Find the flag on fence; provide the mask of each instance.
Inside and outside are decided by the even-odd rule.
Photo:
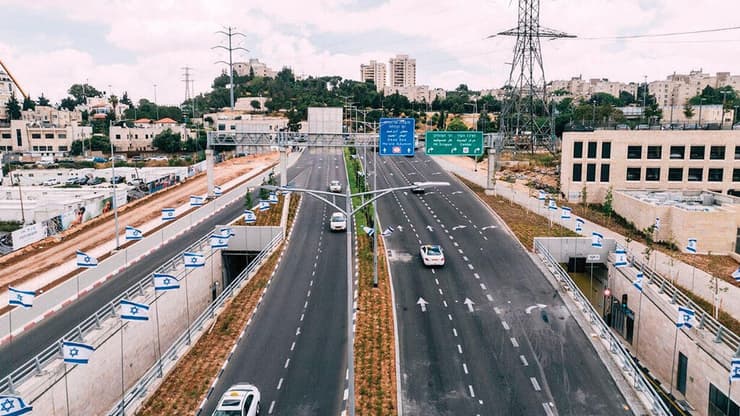
[[[262,211],[266,211],[270,209],[270,204],[268,200],[260,200],[259,203],[259,210]]]
[[[166,274],[154,273],[153,276],[154,287],[155,291],[166,291],[178,289],[180,288],[179,281],[176,277]]]
[[[730,379],[730,383],[735,380],[740,380],[740,358],[734,358],[731,360]]]
[[[553,199],[551,199],[549,200],[548,209],[553,210],[557,210],[558,206],[557,208],[556,201]]]
[[[216,185],[213,190],[214,196],[216,196],[217,197],[222,195],[222,189],[220,186]]]
[[[740,282],[740,267],[738,267],[738,269],[734,272],[733,272],[731,276],[738,282]]]
[[[369,236],[373,236],[374,232],[375,232],[374,228],[366,227],[368,226],[363,226],[363,231]]]
[[[162,220],[165,221],[170,221],[175,219],[175,209],[173,208],[163,208],[162,211]]]
[[[35,297],[35,291],[29,291],[17,289],[9,286],[9,306],[20,306],[24,308],[31,308],[33,305],[33,301]]]
[[[90,268],[94,268],[98,266],[98,260],[94,257],[90,255],[79,250],[76,250],[76,257],[77,267]]]
[[[676,325],[678,328],[685,327],[690,328],[694,325],[692,322],[696,312],[691,309],[682,306],[678,306],[678,315]]]
[[[185,266],[187,268],[192,268],[203,267],[205,264],[205,258],[203,254],[190,252],[184,252],[183,255]]]
[[[271,204],[277,204],[278,202],[278,197],[276,193],[275,192],[271,192],[269,195],[268,202]]]
[[[62,348],[63,362],[71,364],[88,364],[90,358],[95,349],[93,346],[81,343],[67,341],[63,341]]]
[[[213,249],[220,249],[227,248],[228,246],[228,240],[229,238],[230,237],[215,233],[211,235],[210,240],[210,247]]]
[[[584,220],[580,218],[576,218],[575,223],[575,231],[578,233],[582,233],[583,231],[583,225],[585,224]]]
[[[697,239],[695,238],[690,238],[689,237],[688,242],[686,249],[689,253],[695,254],[697,251]]]
[[[244,222],[248,224],[255,223],[256,221],[256,216],[254,212],[250,210],[244,210]]]
[[[149,319],[148,315],[149,311],[149,306],[144,304],[135,303],[125,299],[121,299],[120,304],[121,308],[120,317],[122,320],[141,321],[145,321]]]
[[[561,207],[561,219],[565,220],[569,220],[571,217],[571,208],[567,207]]]
[[[225,227],[220,229],[220,235],[226,238],[229,238],[234,235],[231,228],[229,227]]]
[[[638,271],[634,283],[633,281],[633,286],[637,288],[638,290],[642,292],[643,288],[643,283],[644,275],[643,273]]]
[[[654,226],[654,230],[656,231],[660,229],[660,218],[656,216]]]
[[[543,201],[546,199],[546,194],[543,190],[539,190],[538,195],[538,200]]]
[[[592,232],[592,247],[596,247],[600,248],[602,247],[603,235],[597,232]]]
[[[0,395],[0,416],[18,416],[23,415],[29,413],[33,410],[33,407],[26,404],[21,397],[18,396]]]
[[[394,231],[392,226],[389,226],[383,231],[382,236],[387,237],[391,235]]]
[[[140,230],[132,226],[126,226],[125,233],[125,239],[128,240],[139,240],[143,238],[143,232]]]
[[[615,253],[615,259],[614,266],[618,268],[624,267],[627,266],[627,255],[625,249],[617,245],[617,247]]]
[[[196,207],[201,206],[202,206],[204,202],[204,198],[201,196],[195,196],[191,195],[190,198],[190,206]]]

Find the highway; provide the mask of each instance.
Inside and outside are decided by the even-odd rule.
[[[396,232],[385,238],[394,286],[399,334],[402,397],[400,405],[405,415],[623,415],[632,414],[613,380],[588,340],[557,294],[527,253],[476,198],[428,157],[418,152],[414,158],[379,157],[378,188],[402,186],[415,181],[449,181],[451,186],[428,190],[424,196],[399,191],[379,201],[379,213],[382,227],[394,226]],[[420,243],[440,244],[445,252],[446,266],[436,269],[424,268],[419,255]]]
[[[290,242],[271,284],[244,335],[203,409],[202,415],[211,415],[226,388],[239,382],[250,382],[260,389],[262,415],[339,415],[343,406],[343,392],[346,388],[347,306],[346,234],[329,232],[328,223],[332,208],[310,196],[304,196],[301,209],[296,221]],[[341,149],[328,150],[317,150],[310,155],[307,149],[298,164],[310,167],[295,179],[295,187],[326,190],[330,180],[337,179],[346,187],[346,175]],[[344,198],[335,198],[338,205],[343,206]]]
[[[155,271],[163,262],[174,256],[205,235],[211,232],[216,225],[229,222],[241,215],[243,211],[242,199],[237,199],[227,207],[146,257],[135,263],[76,302],[72,303],[28,330],[15,337],[12,343],[7,343],[0,347],[0,378],[4,378],[17,367],[29,360],[56,341],[82,321],[109,302],[140,279]],[[305,164],[300,158],[288,171],[288,178],[294,178]],[[256,190],[252,200],[258,199]]]

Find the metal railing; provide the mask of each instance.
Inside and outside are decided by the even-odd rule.
[[[254,271],[261,266],[273,249],[279,245],[283,238],[282,234],[277,234],[259,254],[250,262],[249,267],[242,271],[221,293],[191,324],[174,342],[136,383],[133,387],[128,390],[124,396],[123,405],[124,409],[128,405],[145,396],[150,386],[164,376],[163,369],[167,360],[175,361],[179,358],[178,351],[191,343],[191,335],[201,330],[206,322],[214,317],[217,311],[221,307],[242,288],[242,286],[250,281]],[[120,400],[110,411],[107,415],[114,416],[122,413]]]
[[[588,316],[591,324],[598,329],[600,337],[608,342],[610,351],[620,363],[624,374],[632,378],[634,387],[637,391],[644,392],[652,407],[651,412],[656,415],[671,415],[670,411],[658,393],[644,377],[643,373],[636,364],[627,350],[611,331],[602,318],[569,275],[551,255],[544,245],[535,238],[535,250],[556,278],[567,287],[576,301],[580,305],[582,312]]]

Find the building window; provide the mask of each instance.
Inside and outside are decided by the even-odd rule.
[[[587,164],[587,173],[586,178],[587,182],[595,182],[596,180],[596,165],[594,164]]]
[[[46,133],[45,136],[46,139],[54,139],[54,134],[52,133]]]
[[[224,131],[225,129],[225,124],[218,124],[218,130],[220,131]]]
[[[662,155],[662,146],[648,146],[647,149],[647,159],[661,159]]]
[[[588,142],[587,153],[587,158],[592,159],[596,158],[597,152],[597,142]]]
[[[628,181],[639,181],[641,178],[641,168],[637,167],[638,168],[627,168],[626,179]]]
[[[734,402],[728,399],[726,395],[712,384],[710,382],[709,397],[708,403],[709,408],[708,414],[714,416],[727,416],[725,415],[734,416],[740,414],[740,407]],[[729,407],[729,414],[727,412]]]
[[[600,182],[609,182],[610,180],[610,165],[608,164],[602,164],[600,168]]]
[[[611,155],[611,142],[602,142],[602,150],[601,155],[602,159],[610,159]]]
[[[573,181],[576,182],[580,182],[582,179],[582,164],[578,163],[579,164],[573,164]]]
[[[708,181],[711,182],[722,182],[723,178],[723,169],[721,168],[712,168],[708,169]]]
[[[670,146],[670,156],[669,154],[670,159],[684,159],[685,157],[685,146]]]
[[[32,133],[32,136],[31,134],[32,139],[39,139],[41,138],[41,134],[39,133]]]
[[[724,160],[725,158],[725,146],[711,146],[710,149],[710,160]]]
[[[32,146],[32,150],[35,151],[39,151],[39,146]]]
[[[68,151],[68,147],[66,146],[59,146],[58,148],[60,152],[64,152]]]
[[[120,134],[116,134],[115,137],[115,139],[119,139],[119,141],[121,137]]]
[[[2,139],[11,139],[12,137],[13,136],[9,133],[2,133]]]
[[[702,181],[703,173],[703,169],[701,168],[689,168],[688,171],[687,181],[692,182]]]
[[[740,158],[740,146],[736,146],[735,149],[735,155],[734,159],[737,160],[739,160]]]
[[[578,142],[574,142],[573,153],[573,157],[576,158],[582,158],[583,150],[583,142],[577,141]]]
[[[57,135],[58,139],[66,139],[67,137],[66,133],[60,133]]]
[[[646,181],[659,181],[660,179],[660,168],[646,168]]]
[[[627,154],[627,158],[630,159],[641,159],[642,157],[642,146],[628,146]]]
[[[703,160],[705,157],[705,147],[703,146],[691,146],[690,149],[690,159],[695,160]]]
[[[740,168],[734,168],[733,171],[733,182],[740,182]]]
[[[17,146],[22,146],[22,133],[20,129],[16,129],[16,134]]]
[[[234,124],[232,125],[230,125],[230,130],[236,130],[236,125]]]
[[[679,182],[683,181],[683,168],[669,168],[668,173],[668,181],[675,182]]]

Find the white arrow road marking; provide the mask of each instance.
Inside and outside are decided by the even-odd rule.
[[[452,228],[453,231],[459,229],[463,229],[467,227],[468,226],[462,225],[458,225],[453,227]]]
[[[398,231],[402,231],[401,232],[403,231],[403,227],[400,225],[398,226],[397,227]]]
[[[468,298],[467,297],[463,303],[468,307],[470,313],[474,312],[474,310],[473,306],[475,303],[471,300]]]
[[[427,224],[426,229],[431,232],[433,231],[433,226],[432,228],[429,224],[428,226]]]
[[[481,230],[494,229],[498,227],[494,225],[489,225],[491,226],[486,226],[481,228]]]
[[[418,305],[420,305],[421,311],[422,312],[426,312],[426,305],[429,303],[426,301],[421,297],[420,297],[417,302]]]
[[[532,310],[536,309],[537,308],[543,309],[548,305],[541,304],[537,304],[526,308],[525,312],[528,314],[531,314]]]
[[[464,192],[460,191],[455,191],[450,194],[452,195],[461,194]]]

